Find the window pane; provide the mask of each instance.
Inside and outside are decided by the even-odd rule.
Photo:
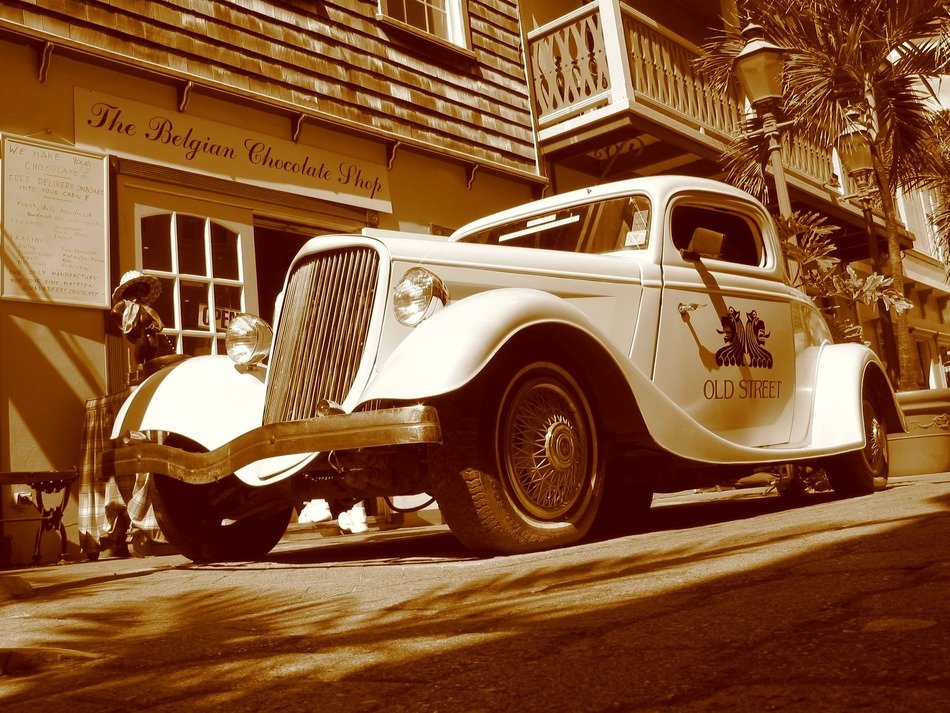
[[[389,17],[443,39],[462,44],[463,29],[461,25],[462,10],[458,3],[462,0],[404,0],[381,0],[380,7]]]
[[[168,272],[172,270],[171,245],[171,216],[167,214],[143,217],[141,221],[142,247],[142,264],[145,269],[159,270]]]
[[[177,237],[179,256],[179,273],[205,276],[207,272],[205,255],[204,234],[205,219],[194,217],[195,216],[177,215]]]
[[[386,5],[387,14],[394,19],[405,22],[407,21],[405,6],[406,0],[390,0]]]
[[[239,279],[239,265],[238,244],[239,234],[219,224],[212,222],[211,229],[212,272],[214,277],[235,280]]]
[[[215,285],[215,306],[218,307],[240,311],[243,309],[242,302],[242,287],[238,286],[222,285]]]
[[[672,240],[677,249],[690,249],[704,257],[747,265],[758,266],[762,264],[763,254],[762,244],[757,229],[750,220],[740,215],[721,210],[689,205],[679,205],[674,208],[671,222]]]
[[[207,355],[212,353],[212,340],[209,338],[189,336],[182,336],[182,353],[192,355]]]
[[[415,27],[428,31],[429,29],[426,14],[426,8],[424,4],[418,0],[407,0],[406,5],[406,22]]]
[[[175,334],[166,334],[164,335],[167,339],[176,353],[183,353],[180,346],[179,341],[179,336]]]
[[[239,313],[243,311],[241,302],[242,288],[237,286],[214,285],[215,305],[215,317],[218,331],[223,332],[227,330],[231,319]]]
[[[188,282],[182,281],[180,287],[182,321],[181,328],[193,330],[199,329],[208,330],[210,318],[209,311],[208,284]]]
[[[425,4],[427,5],[428,27],[430,32],[440,37],[445,38],[449,38],[449,32],[447,16],[444,0],[428,0]]]
[[[175,283],[173,279],[163,278],[159,278],[162,289],[160,294],[152,305],[153,309],[158,313],[163,323],[166,328],[176,328],[174,309],[174,297]]]
[[[449,30],[446,16],[444,12],[438,10],[430,9],[430,32],[442,38],[449,38]]]

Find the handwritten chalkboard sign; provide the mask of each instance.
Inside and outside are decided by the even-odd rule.
[[[0,224],[2,228],[2,268],[0,294],[3,298],[94,307],[109,307],[109,279],[107,161],[104,156],[30,138],[3,136],[0,157],[2,177],[2,201],[0,205]]]

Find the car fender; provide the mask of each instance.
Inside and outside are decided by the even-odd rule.
[[[112,438],[117,439],[132,431],[164,431],[184,436],[210,451],[261,425],[265,398],[265,369],[260,366],[238,366],[227,355],[196,357],[179,362],[152,375],[136,388],[119,410],[112,431]],[[272,482],[281,479],[273,476],[283,473],[290,474],[313,455],[301,454],[261,460],[238,471],[236,476],[250,485],[261,485],[265,476]]]
[[[265,368],[257,367],[239,367],[226,356],[200,356],[181,361],[152,375],[136,388],[120,409],[113,427],[112,437],[117,438],[130,431],[160,430],[183,435],[211,450],[260,425],[263,413]]]
[[[726,464],[779,462],[812,459],[859,449],[864,446],[862,391],[866,384],[874,390],[881,402],[884,420],[891,431],[904,431],[904,419],[880,362],[870,349],[858,344],[828,345],[822,347],[817,361],[810,409],[801,416],[811,421],[803,440],[795,443],[762,447],[754,447],[735,444],[700,426],[651,383],[647,376],[635,369],[628,370],[627,375],[640,403],[645,403],[644,397],[649,399],[650,409],[643,414],[651,436],[660,447],[683,458],[701,462]]]
[[[370,381],[360,400],[364,402],[377,399],[408,400],[438,396],[462,387],[480,373],[498,351],[517,333],[534,325],[558,323],[568,325],[586,332],[607,348],[609,341],[583,312],[567,302],[549,293],[525,288],[504,288],[479,293],[448,305],[418,325],[393,351]]]
[[[862,402],[865,389],[871,390],[876,396],[883,412],[881,416],[891,432],[901,432],[906,430],[903,414],[885,374],[885,369],[875,354],[861,343],[825,344],[818,359],[814,390],[811,435],[812,444],[817,448],[835,447],[852,450],[865,446]]]

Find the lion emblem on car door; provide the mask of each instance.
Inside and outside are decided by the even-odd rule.
[[[766,330],[765,322],[758,317],[756,309],[747,313],[746,330],[746,349],[749,365],[754,367],[773,368],[773,359],[771,353],[764,348],[765,340],[771,335]]]
[[[759,318],[756,309],[746,313],[746,319],[744,323],[740,312],[733,307],[729,307],[728,313],[720,317],[722,329],[716,331],[724,337],[725,345],[716,352],[716,363],[720,366],[748,366],[772,369],[773,363],[772,355],[765,347],[765,341],[770,335],[763,320]]]

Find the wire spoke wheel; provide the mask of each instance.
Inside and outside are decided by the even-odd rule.
[[[509,362],[464,390],[447,397],[438,405],[444,444],[429,449],[430,484],[446,523],[462,543],[477,551],[512,553],[534,551],[576,543],[588,533],[600,503],[604,482],[593,409],[578,381],[564,367],[549,361],[535,361],[519,367]]]
[[[503,413],[498,445],[514,503],[527,514],[540,520],[556,520],[570,513],[583,498],[590,475],[593,457],[590,427],[580,406],[561,384],[547,376],[538,376],[524,383],[511,397]]]
[[[869,468],[876,476],[887,472],[888,460],[888,453],[887,432],[884,423],[879,419],[873,406],[865,399],[864,406],[864,418],[866,445],[863,453]]]

